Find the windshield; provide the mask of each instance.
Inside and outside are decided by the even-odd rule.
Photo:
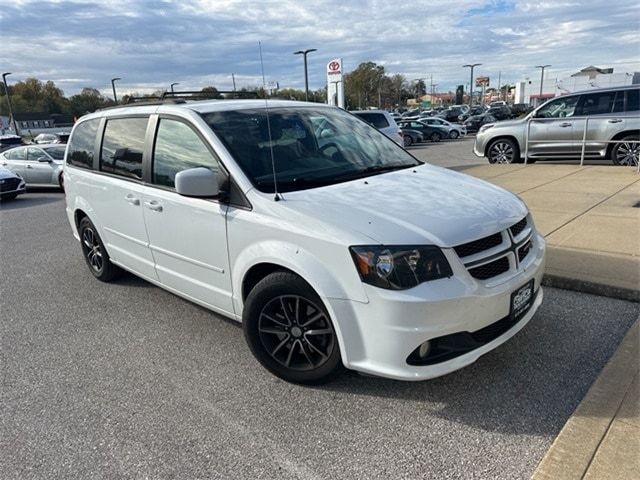
[[[272,163],[272,152],[276,175],[278,191],[283,192],[312,188],[342,182],[397,169],[420,165],[421,163],[390,139],[358,118],[338,108],[291,107],[269,108],[269,126],[266,109],[253,109],[204,113],[203,118],[220,139],[255,186],[262,192],[271,193],[275,192]]]
[[[54,160],[63,160],[64,158],[65,151],[66,147],[62,146],[64,147],[55,147],[47,148],[45,149],[46,153],[50,155]]]

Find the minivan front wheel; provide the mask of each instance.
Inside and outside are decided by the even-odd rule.
[[[337,337],[329,315],[320,298],[306,281],[291,272],[280,271],[270,274],[259,282],[251,291],[247,297],[243,313],[243,328],[246,340],[253,354],[264,367],[275,375],[287,381],[303,384],[320,384],[328,382],[341,373],[343,369]]]
[[[640,156],[640,136],[636,135],[631,135],[623,138],[620,143],[616,143],[613,148],[611,157],[614,164],[621,166],[637,166]]]
[[[103,243],[99,236],[95,227],[86,216],[80,222],[78,228],[83,255],[88,266],[92,274],[100,281],[108,282],[118,277],[122,273],[121,269],[112,263],[109,258]]]
[[[507,164],[519,162],[519,149],[515,142],[509,139],[498,139],[490,145],[487,151],[488,162],[493,164],[498,163]]]

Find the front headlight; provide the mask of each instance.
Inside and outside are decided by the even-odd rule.
[[[358,246],[350,247],[350,251],[354,260],[357,269],[363,282],[385,289],[400,290],[412,288],[424,282],[452,276],[452,270],[440,248],[433,246]]]
[[[493,127],[496,124],[484,124],[486,125],[482,125],[479,130],[479,133],[482,133],[487,130]]]

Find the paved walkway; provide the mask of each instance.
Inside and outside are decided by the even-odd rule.
[[[634,169],[609,166],[592,166],[535,164],[531,165],[485,165],[466,168],[464,172],[504,187],[520,196],[530,208],[538,229],[545,235],[548,244],[547,279],[549,284],[633,300],[640,300],[640,175]]]
[[[547,239],[548,255],[545,280],[548,284],[638,301],[640,297],[640,175],[633,169],[605,166],[537,165],[486,165],[467,168],[464,172],[504,187],[518,194],[529,206],[537,226]],[[630,330],[616,352],[564,427],[534,473],[533,480],[569,479],[640,479],[640,339],[639,319]]]

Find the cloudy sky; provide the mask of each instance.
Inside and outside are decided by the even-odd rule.
[[[535,64],[552,64],[548,76],[560,78],[590,64],[625,72],[640,70],[640,3],[636,0],[591,1],[587,0],[427,0],[423,1],[361,0],[194,0],[170,1],[105,0],[98,2],[62,1],[0,0],[0,64],[3,71],[13,72],[10,82],[34,76],[43,80],[52,80],[69,95],[88,85],[110,94],[110,78],[121,77],[119,92],[143,92],[167,87],[172,82],[179,82],[184,90],[213,85],[220,89],[232,89],[231,73],[235,73],[238,87],[261,84],[258,42],[262,43],[266,77],[284,87],[304,88],[302,57],[291,54],[297,49],[318,48],[309,57],[310,88],[318,88],[325,85],[325,65],[331,58],[342,57],[347,72],[365,60],[383,64],[388,73],[402,73],[409,79],[432,78],[439,92],[468,81],[468,70],[461,67],[465,63],[482,63],[476,75],[489,75],[494,86],[500,71],[503,82],[539,76]]]

